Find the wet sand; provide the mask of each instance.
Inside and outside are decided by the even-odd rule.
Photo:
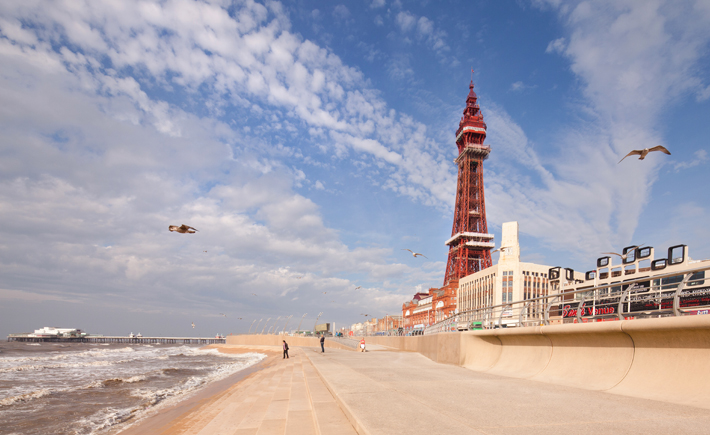
[[[214,418],[218,411],[213,409],[212,404],[217,400],[227,394],[231,394],[239,385],[243,381],[259,371],[276,363],[277,359],[281,359],[282,352],[279,346],[251,346],[218,344],[206,346],[205,349],[215,348],[224,353],[236,354],[256,352],[266,354],[267,358],[258,363],[224,379],[213,383],[191,396],[170,407],[158,410],[127,427],[120,428],[108,434],[133,435],[140,435],[149,434],[180,435],[186,433],[195,425]]]

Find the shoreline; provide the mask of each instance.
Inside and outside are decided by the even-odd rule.
[[[274,364],[277,358],[281,356],[281,349],[276,346],[253,346],[218,344],[212,344],[202,348],[209,349],[216,348],[219,352],[232,354],[249,353],[253,352],[267,354],[266,358],[259,362],[221,380],[213,382],[194,394],[168,407],[151,412],[138,420],[123,427],[108,431],[106,435],[139,435],[148,433],[153,434],[178,435],[186,432],[194,425],[214,417],[219,410],[211,410],[212,405],[219,399],[237,389],[243,382],[262,370]]]

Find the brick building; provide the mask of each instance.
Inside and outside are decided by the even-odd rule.
[[[402,307],[402,326],[406,332],[416,329],[421,329],[446,318],[456,313],[457,305],[457,297],[458,281],[453,280],[445,286],[441,288],[431,288],[425,293],[417,292],[412,300],[404,303]]]

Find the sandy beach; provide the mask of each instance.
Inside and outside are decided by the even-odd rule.
[[[174,405],[158,410],[129,426],[110,433],[124,435],[158,434],[177,435],[196,432],[203,426],[215,417],[221,410],[213,405],[220,399],[235,392],[243,382],[253,376],[258,372],[275,364],[282,357],[281,349],[276,346],[249,346],[220,344],[207,346],[205,348],[217,348],[220,352],[234,354],[250,353],[255,352],[268,355],[264,360],[233,375],[213,383],[197,393]]]

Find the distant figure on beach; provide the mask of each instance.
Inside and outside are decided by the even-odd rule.
[[[193,234],[197,231],[199,231],[190,226],[184,224],[180,226],[172,225],[169,226],[169,231],[174,232],[182,233]]]
[[[283,359],[289,358],[288,352],[289,348],[288,345],[284,339],[283,342]]]
[[[360,344],[361,352],[365,352],[365,340],[363,337],[360,342]]]
[[[322,351],[323,354],[324,352],[324,346],[325,338],[325,334],[323,333],[320,338],[320,343]]]

